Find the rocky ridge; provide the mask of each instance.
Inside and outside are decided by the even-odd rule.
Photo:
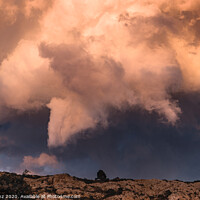
[[[30,175],[19,175],[12,173],[4,172],[0,172],[0,199],[67,199],[100,200],[104,199],[109,200],[200,200],[200,181],[190,182],[184,182],[176,180],[172,181],[164,180],[159,180],[155,179],[147,180],[142,179],[138,180],[126,179],[120,179],[118,178],[110,180],[103,181],[83,179],[75,177],[73,177],[68,174],[61,174],[44,176]]]

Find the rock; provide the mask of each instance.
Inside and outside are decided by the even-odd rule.
[[[1,172],[0,175],[0,195],[12,194],[17,196],[19,200],[21,195],[43,195],[47,199],[61,199],[62,195],[64,199],[80,199],[87,200],[91,199],[95,200],[99,200],[103,199],[108,200],[145,200],[176,200],[181,199],[196,200],[200,199],[200,181],[192,182],[184,182],[176,180],[175,181],[159,180],[154,179],[148,180],[139,180],[121,179],[119,178],[107,181],[97,181],[84,179],[73,177],[67,174],[62,174],[47,176],[40,176],[32,175],[24,176],[11,173]],[[49,198],[53,196],[55,198]],[[16,197],[11,199],[17,199]]]

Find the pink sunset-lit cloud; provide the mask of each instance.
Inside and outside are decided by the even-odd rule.
[[[45,169],[45,167],[56,168],[61,166],[57,160],[56,156],[52,155],[49,155],[45,153],[41,153],[38,157],[26,156],[25,155],[23,161],[20,166],[22,170],[27,169],[28,169],[33,173],[41,173],[41,172],[37,170],[42,170],[40,169],[41,167],[43,172]]]
[[[80,1],[74,0],[40,1],[36,0],[32,1],[6,1],[0,0],[0,7],[1,12],[0,23],[1,27],[0,68],[0,111],[8,114],[0,114],[0,120],[6,120],[9,116],[9,111],[14,109],[18,112],[25,112],[29,110],[36,110],[46,106],[50,109],[50,116],[48,130],[48,145],[52,147],[66,144],[74,134],[93,128],[98,124],[107,125],[108,108],[113,107],[121,110],[136,106],[139,106],[150,112],[155,111],[168,122],[174,125],[179,118],[181,111],[177,101],[170,94],[181,92],[200,91],[200,69],[199,65],[200,57],[199,35],[200,15],[200,3],[196,0],[183,1],[179,0],[170,0],[164,1],[152,0],[140,1],[134,0],[122,1],[108,0],[104,1],[96,0],[86,0]]]

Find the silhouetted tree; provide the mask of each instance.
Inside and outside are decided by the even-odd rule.
[[[104,171],[103,170],[99,170],[97,173],[97,179],[96,180],[106,181],[107,177]]]

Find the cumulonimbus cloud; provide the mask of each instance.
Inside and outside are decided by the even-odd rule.
[[[176,100],[172,98],[172,94],[179,92],[200,91],[200,75],[199,60],[200,48],[199,44],[200,4],[197,0],[182,1],[178,0],[174,1],[170,0],[164,1],[153,0],[139,1],[135,0],[121,1],[107,0],[103,2],[99,0],[68,1],[60,0],[47,3],[47,1],[21,1],[9,1],[5,3],[1,0],[0,4],[2,15],[0,22],[2,26],[0,40],[2,44],[0,48],[0,60],[1,64],[0,73],[0,110],[8,113],[11,109],[21,113],[31,109],[39,109],[46,106],[51,110],[48,131],[49,138],[48,143],[49,147],[64,145],[69,141],[72,135],[91,128],[95,128],[97,124],[106,125],[109,107],[120,109],[127,109],[134,106],[139,106],[149,111],[154,111],[165,118],[170,124],[175,124],[182,112]],[[11,30],[16,30],[20,31],[16,37]],[[9,32],[11,39],[5,44]],[[0,119],[3,120],[6,116],[1,114]]]

